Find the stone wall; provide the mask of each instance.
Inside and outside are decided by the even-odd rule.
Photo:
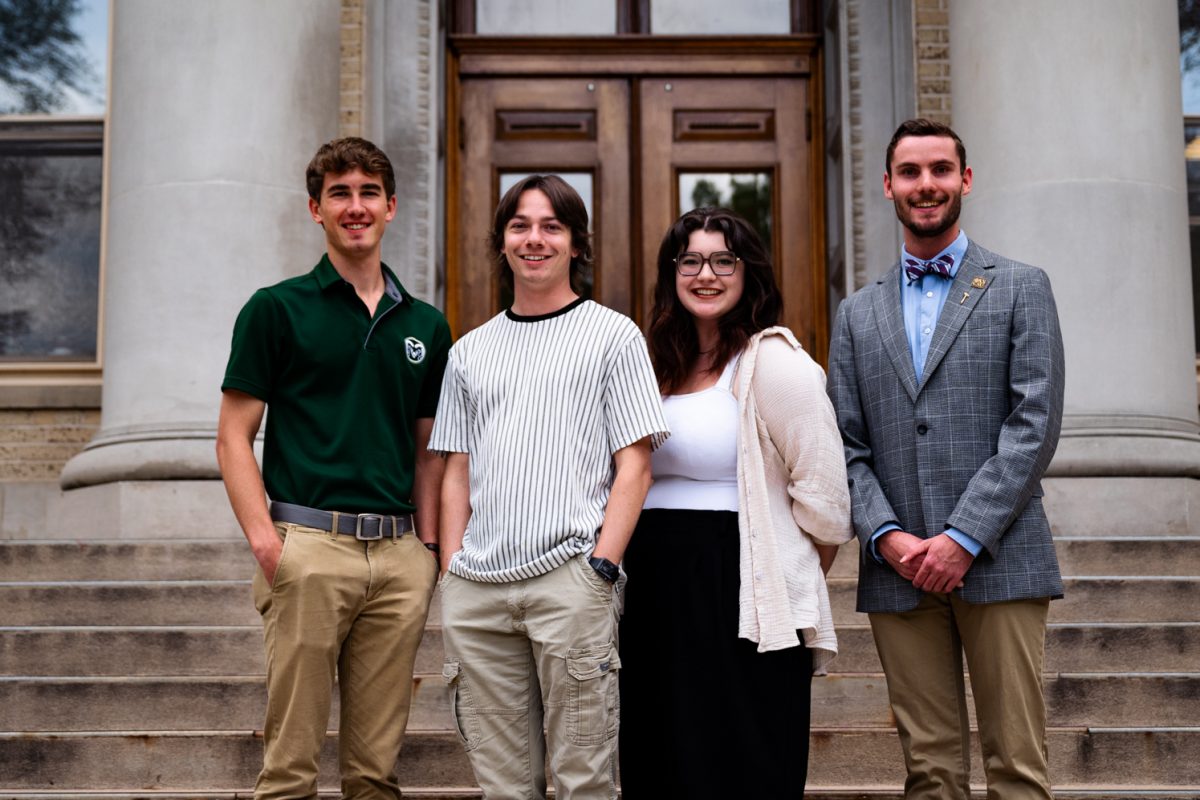
[[[99,428],[100,411],[93,408],[56,408],[6,409],[0,408],[0,481],[56,481],[66,461],[79,452]]]
[[[917,115],[951,125],[951,74],[950,69],[949,0],[914,0],[914,30],[916,49]]]

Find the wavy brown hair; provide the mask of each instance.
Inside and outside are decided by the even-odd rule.
[[[357,167],[365,174],[381,177],[387,200],[395,195],[395,179],[392,165],[386,154],[370,141],[359,137],[347,137],[329,141],[319,149],[306,168],[306,187],[310,197],[320,203],[325,173],[339,175]]]
[[[729,209],[704,206],[684,214],[669,228],[660,246],[648,344],[660,390],[664,395],[674,393],[685,381],[692,366],[700,355],[698,336],[692,316],[681,303],[676,288],[676,256],[686,251],[691,233],[700,230],[723,234],[727,248],[740,259],[744,273],[744,290],[736,306],[718,320],[719,337],[710,372],[721,370],[730,359],[744,348],[752,335],[777,323],[782,310],[782,296],[777,286],[771,261],[758,234],[748,221]]]

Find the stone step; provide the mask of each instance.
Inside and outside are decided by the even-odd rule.
[[[0,678],[0,708],[4,708],[2,724],[11,731],[33,732],[54,731],[104,731],[133,729],[227,731],[262,730],[264,720],[266,695],[265,680],[262,676],[144,677],[140,678],[113,677],[101,678]],[[415,676],[409,727],[416,730],[454,731],[447,691],[440,672]],[[330,727],[336,730],[338,715],[337,690],[332,692]]]
[[[1098,576],[1064,578],[1064,598],[1050,603],[1049,620],[1053,622],[1189,622],[1199,619],[1196,598],[1200,597],[1200,576],[1136,576],[1132,577]],[[866,623],[866,617],[856,612],[856,582],[851,579],[831,579],[828,583],[835,623]]]
[[[247,800],[251,795],[251,789],[239,790],[205,791],[193,792],[173,790],[156,790],[129,792],[82,791],[78,792],[4,791],[0,794],[0,800]],[[1061,800],[1196,800],[1200,793],[1200,788],[1174,789],[1167,787],[1131,789],[1080,788],[1060,785],[1055,788],[1055,797]],[[904,794],[901,788],[828,787],[815,789],[810,785],[806,788],[805,800],[904,800]],[[479,789],[454,789],[436,790],[402,787],[404,797],[408,800],[484,800]],[[985,800],[986,796],[983,786],[973,786],[971,800]],[[318,792],[320,798],[340,798],[340,792],[334,789],[325,789]],[[556,796],[553,787],[546,792],[549,799]],[[726,800],[748,800],[743,795],[739,795]]]
[[[133,728],[236,731],[262,728],[266,691],[262,676],[192,676],[141,678],[0,678],[0,708],[4,708],[3,723],[11,732],[125,730]],[[1186,726],[1200,719],[1200,673],[1145,674],[1050,674],[1043,676],[1051,726]],[[885,727],[892,723],[882,674],[836,674],[814,680],[812,691],[812,725],[819,727]],[[447,695],[440,674],[419,674],[414,681],[414,700],[408,726],[420,730],[454,730]],[[330,726],[336,729],[337,705],[335,691]]]
[[[142,627],[18,627],[0,628],[0,674],[55,677],[128,676],[254,676],[266,674],[261,625],[250,626]],[[419,674],[441,674],[443,660],[440,627],[428,627],[425,632],[414,669]]]
[[[1055,540],[1061,570],[1068,576],[1103,576],[1107,575],[1138,576],[1200,576],[1200,537],[1180,537],[1116,537],[1106,538],[1060,537]]]
[[[0,619],[10,626],[159,625],[252,625],[260,620],[253,606],[249,580],[188,580],[170,581],[0,582]],[[1181,602],[1181,598],[1200,598],[1200,577],[1159,576],[1151,577],[1093,577],[1065,579],[1065,599],[1051,603],[1051,621],[1096,622],[1182,622],[1196,620],[1196,602]],[[866,619],[855,612],[856,586],[854,579],[845,578],[828,581],[835,623],[861,623]],[[431,620],[441,619],[437,593],[430,611]]]
[[[1056,537],[1055,544],[1061,571],[1064,575],[1074,577],[1120,575],[1147,576],[1200,576],[1200,538],[1183,536],[1147,536],[1143,537]],[[830,578],[856,578],[858,572],[859,546],[856,540],[842,546],[830,574]]]
[[[1080,673],[1097,672],[1118,673],[1123,672],[1138,673],[1147,672],[1178,673],[1195,671],[1200,663],[1200,622],[1185,623],[1049,623],[1047,630],[1045,670],[1052,672]],[[838,626],[839,654],[830,666],[831,673],[877,673],[882,671],[868,624]]]
[[[1049,724],[1056,727],[1084,727],[1189,726],[1200,720],[1200,673],[1146,673],[1140,674],[1048,673],[1043,676]],[[882,674],[855,673],[831,675],[813,680],[811,722],[815,726],[866,727],[886,727],[894,722],[888,704],[886,683]],[[969,702],[969,713],[973,725],[975,716],[973,702]]]
[[[252,732],[183,732],[126,731],[26,734],[0,734],[0,784],[6,791],[51,790],[60,792],[73,786],[112,791],[176,790],[205,792],[215,787],[250,787],[261,762],[261,739]],[[1051,772],[1057,783],[1073,788],[1140,789],[1152,787],[1185,790],[1200,787],[1200,728],[1052,728],[1047,735]],[[903,766],[896,732],[881,728],[814,728],[811,744],[809,784],[816,793],[823,787],[896,790],[903,782]],[[455,733],[410,731],[398,767],[400,784],[417,788],[470,787],[474,781]],[[322,785],[333,783],[335,745],[331,735],[322,753]],[[982,782],[977,742],[973,748],[974,780]]]
[[[255,563],[245,539],[183,540],[47,541],[27,541],[0,543],[0,580],[43,581],[89,580],[93,581],[156,580],[249,580],[254,573]]]
[[[69,541],[0,541],[0,580],[43,581],[91,580],[96,581],[153,580],[248,580],[253,574],[255,565],[245,540],[239,539]],[[1062,573],[1075,577],[1101,575],[1180,576],[1200,574],[1200,539],[1193,537],[1120,537],[1100,538],[1059,537],[1055,540]],[[858,570],[858,542],[844,544],[831,572],[833,578],[855,578]]]
[[[116,676],[260,675],[265,673],[261,625],[238,626],[144,627],[0,627],[0,674],[57,677]],[[1184,623],[1050,623],[1047,632],[1047,670],[1053,672],[1191,672],[1200,664],[1200,622]],[[879,673],[881,669],[865,615],[859,615],[863,623],[838,625],[839,655],[829,667],[832,673]],[[441,628],[435,624],[427,627],[417,657],[417,673],[440,674],[442,659]]]
[[[187,581],[135,581],[19,582],[0,583],[0,619],[10,626],[167,625],[176,626],[199,625],[251,625],[261,622],[253,604],[250,580],[191,580]]]

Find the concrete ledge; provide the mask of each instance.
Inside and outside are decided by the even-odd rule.
[[[230,507],[222,482],[218,480],[149,480],[145,481],[124,481],[64,491],[48,510],[44,529],[35,533],[34,537],[80,539],[165,538],[239,538],[242,534]]]
[[[1187,477],[1051,477],[1043,481],[1044,504],[1055,536],[1079,537],[1200,536],[1200,480]]]

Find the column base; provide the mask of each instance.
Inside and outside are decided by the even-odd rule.
[[[220,474],[215,453],[216,431],[211,424],[186,424],[174,426],[146,425],[101,430],[86,447],[66,464],[60,477],[60,484],[64,491],[121,481],[192,480],[220,480]]]
[[[1129,416],[1076,416],[1066,417],[1056,453],[1047,473],[1047,477],[1175,477],[1200,478],[1200,427],[1191,421],[1155,417]]]

